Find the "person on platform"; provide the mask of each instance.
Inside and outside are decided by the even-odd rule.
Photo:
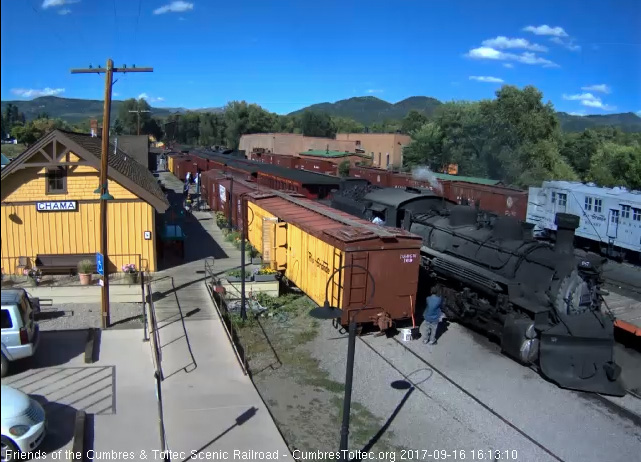
[[[424,313],[424,320],[421,325],[420,330],[423,339],[423,343],[432,345],[436,344],[436,335],[442,312],[442,298],[437,293],[436,287],[431,287],[431,295],[427,299],[426,307]]]

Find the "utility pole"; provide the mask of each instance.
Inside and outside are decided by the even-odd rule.
[[[101,159],[100,182],[99,188],[95,191],[100,193],[100,226],[101,230],[100,247],[100,252],[103,256],[104,262],[104,274],[101,294],[102,294],[101,312],[102,316],[102,329],[110,327],[109,290],[109,270],[107,230],[107,200],[114,198],[108,194],[108,176],[109,132],[113,78],[113,73],[140,72],[153,72],[153,68],[137,68],[134,66],[128,69],[125,65],[121,68],[115,68],[112,59],[108,59],[106,68],[92,68],[72,69],[71,74],[81,74],[102,73],[106,74],[105,83]]]
[[[140,114],[143,113],[148,113],[152,112],[148,110],[143,110],[137,109],[139,110],[129,110],[129,113],[137,113],[137,135],[140,135]]]

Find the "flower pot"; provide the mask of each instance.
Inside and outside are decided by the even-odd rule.
[[[254,281],[257,282],[263,282],[272,281],[276,280],[276,274],[274,273],[272,274],[258,274],[254,275]]]
[[[130,284],[136,284],[138,281],[138,274],[137,272],[135,273],[126,273],[125,276],[126,281]]]
[[[80,284],[83,285],[88,285],[91,283],[92,279],[92,273],[86,274],[79,273]]]

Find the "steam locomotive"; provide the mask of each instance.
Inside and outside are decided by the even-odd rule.
[[[451,319],[498,339],[503,353],[525,365],[536,365],[544,377],[564,388],[621,396],[625,394],[620,375],[621,369],[613,360],[614,337],[613,319],[601,310],[602,258],[594,254],[575,254],[572,241],[580,219],[573,215],[559,213],[555,218],[558,230],[555,244],[537,241],[532,237],[532,225],[520,222],[512,217],[500,217],[483,212],[472,206],[455,204],[440,197],[431,191],[412,188],[375,188],[362,184],[345,187],[335,193],[331,203],[335,208],[372,220],[378,218],[388,226],[399,227],[424,237],[421,252],[422,286],[436,285],[444,300],[444,313]]]

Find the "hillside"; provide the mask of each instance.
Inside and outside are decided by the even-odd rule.
[[[99,100],[91,100],[64,98],[52,96],[46,96],[27,101],[1,101],[1,110],[4,112],[6,106],[10,103],[18,107],[19,111],[24,113],[28,120],[35,118],[40,113],[45,112],[52,118],[59,118],[71,123],[75,123],[85,121],[90,118],[102,118],[103,108],[103,101]],[[167,116],[171,114],[188,112],[185,108],[152,108],[152,115],[157,116]],[[123,101],[120,100],[112,100],[112,119],[114,120]],[[198,112],[221,112],[222,108],[208,108],[198,110]]]
[[[333,116],[352,118],[365,125],[369,125],[373,123],[382,122],[388,119],[401,119],[412,109],[418,110],[429,116],[434,112],[434,109],[443,103],[433,98],[418,96],[408,98],[397,103],[393,104],[375,97],[368,96],[366,97],[356,97],[331,103],[323,103],[312,105],[294,112],[288,115],[294,115],[299,114],[307,110],[326,112]]]
[[[401,119],[411,110],[417,110],[429,116],[442,103],[434,98],[414,96],[393,104],[375,97],[357,97],[338,101],[334,103],[322,103],[309,106],[294,112],[289,115],[299,114],[307,110],[322,111],[334,116],[347,117],[352,118],[365,125],[382,122],[387,119]],[[561,112],[557,112],[563,130],[573,132],[582,131],[586,129],[601,126],[618,126],[622,131],[631,132],[641,132],[641,118],[633,113],[626,113],[602,115],[576,116]]]

